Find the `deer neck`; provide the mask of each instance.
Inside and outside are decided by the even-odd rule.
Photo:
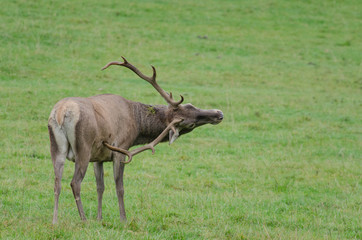
[[[139,103],[135,103],[133,108],[138,130],[138,135],[133,145],[145,144],[151,142],[158,137],[161,132],[167,127],[167,111],[168,107],[161,105],[150,105]],[[163,140],[167,142],[167,139]]]

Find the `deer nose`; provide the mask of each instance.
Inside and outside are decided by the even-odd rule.
[[[219,121],[223,120],[224,116],[222,111],[219,110],[217,111],[219,115],[218,120],[221,120]]]

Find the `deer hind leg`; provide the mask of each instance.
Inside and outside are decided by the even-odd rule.
[[[118,199],[120,215],[120,220],[122,221],[126,221],[126,216],[124,204],[124,195],[123,176],[125,164],[120,161],[125,159],[124,155],[118,154],[114,154],[113,165],[114,178],[116,186],[116,191]]]
[[[97,220],[102,220],[102,198],[104,190],[104,177],[103,162],[95,162],[94,165],[94,171],[96,179],[97,187],[98,203],[98,207]]]
[[[61,190],[61,182],[66,156],[69,148],[69,144],[64,134],[59,127],[53,127],[50,125],[48,125],[48,129],[50,138],[51,154],[53,165],[55,177],[54,194],[54,205],[53,220],[53,224],[57,223],[58,217],[58,212],[59,198]]]
[[[80,194],[81,190],[81,184],[87,170],[88,165],[90,158],[90,152],[87,148],[83,148],[83,149],[77,151],[75,159],[75,168],[73,177],[71,182],[71,186],[76,203],[81,220],[85,221],[86,219],[82,203]]]

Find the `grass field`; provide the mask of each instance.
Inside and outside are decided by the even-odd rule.
[[[1,2],[0,21],[0,239],[362,239],[362,165],[362,28],[361,1],[266,1],[216,0],[194,1],[109,1],[44,1],[6,0]],[[128,221],[124,224],[120,223],[111,163],[105,165],[105,190],[103,205],[103,222],[96,221],[97,201],[93,166],[89,167],[82,185],[82,199],[88,221],[81,223],[70,186],[74,164],[67,161],[63,176],[58,225],[52,225],[54,173],[50,157],[47,121],[51,109],[58,100],[70,96],[89,96],[104,93],[119,94],[131,100],[154,104],[164,104],[163,99],[146,83],[127,70],[115,67],[102,72],[100,68],[110,61],[119,60],[121,54],[147,74],[151,73],[150,64],[157,67],[159,85],[175,94],[183,94],[186,100],[201,108],[217,108],[223,110],[226,119],[220,125],[202,127],[176,141],[173,145],[159,144],[154,155],[148,152],[138,155],[125,169],[125,202]]]

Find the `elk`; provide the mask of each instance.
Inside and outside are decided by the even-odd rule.
[[[61,189],[61,180],[66,158],[75,163],[74,175],[71,181],[71,186],[81,220],[86,220],[80,194],[82,181],[86,173],[89,162],[93,162],[97,188],[98,204],[97,220],[102,220],[102,197],[104,190],[104,179],[103,162],[113,162],[113,170],[120,215],[120,220],[125,222],[126,218],[124,203],[124,195],[123,176],[125,165],[132,161],[132,157],[137,154],[149,149],[155,152],[154,146],[161,142],[173,143],[179,136],[190,132],[197,127],[206,124],[219,124],[223,119],[223,113],[218,109],[208,110],[199,109],[190,104],[181,104],[184,99],[182,95],[179,101],[174,101],[171,91],[168,95],[156,82],[156,70],[152,65],[153,75],[149,78],[123,57],[123,62],[114,61],[107,64],[102,70],[112,65],[122,66],[131,70],[142,79],[150,83],[153,87],[166,101],[169,105],[150,105],[128,100],[118,95],[108,94],[97,95],[85,98],[79,97],[73,97],[65,98],[56,103],[50,114],[48,125],[51,157],[55,174],[53,223],[57,223],[59,197]],[[128,150],[133,146],[147,144],[131,150]]]

